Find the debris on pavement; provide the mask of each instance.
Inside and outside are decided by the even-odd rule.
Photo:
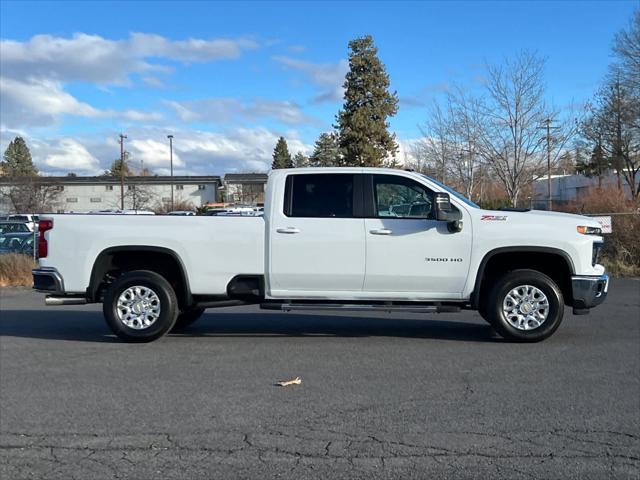
[[[279,381],[275,384],[278,386],[284,387],[292,385],[299,385],[303,382],[302,381],[300,377],[297,377],[291,380],[281,381]]]

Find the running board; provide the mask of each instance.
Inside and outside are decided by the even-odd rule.
[[[259,308],[270,310],[279,310],[287,312],[292,311],[303,311],[316,310],[331,311],[371,311],[391,313],[395,312],[424,313],[451,313],[460,311],[460,307],[452,305],[427,305],[422,306],[402,305],[368,304],[338,304],[316,303],[302,304],[304,303],[262,303]]]
[[[45,305],[50,306],[75,305],[80,305],[88,303],[86,297],[57,296],[47,296],[45,299]]]

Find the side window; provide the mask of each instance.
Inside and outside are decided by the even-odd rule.
[[[374,212],[376,217],[415,218],[433,219],[433,193],[428,189],[422,185],[408,178],[388,175],[373,175]]]
[[[287,179],[284,214],[291,217],[353,218],[354,192],[354,174],[302,174],[300,175],[290,175]]]

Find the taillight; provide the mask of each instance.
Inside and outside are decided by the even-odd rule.
[[[47,241],[45,237],[45,232],[53,228],[53,220],[40,220],[38,227],[38,234],[39,232],[38,240],[38,254],[39,258],[45,258],[48,254],[48,245]]]

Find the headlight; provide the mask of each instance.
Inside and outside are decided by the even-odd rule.
[[[581,234],[590,235],[601,235],[602,231],[602,229],[598,227],[582,226],[577,226],[577,232]]]

